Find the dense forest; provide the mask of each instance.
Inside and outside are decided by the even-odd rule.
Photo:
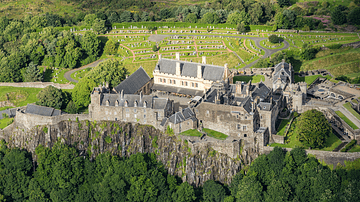
[[[360,201],[360,177],[359,162],[349,162],[346,167],[339,166],[333,171],[328,166],[321,164],[315,157],[306,156],[305,151],[297,148],[287,153],[277,146],[269,155],[262,155],[253,162],[250,166],[246,167],[234,176],[230,185],[224,185],[212,180],[206,181],[202,187],[195,188],[187,182],[183,182],[177,177],[168,175],[162,164],[156,160],[155,154],[143,154],[139,153],[126,158],[122,158],[106,153],[101,154],[94,159],[90,159],[84,156],[80,156],[77,150],[59,142],[51,149],[40,146],[36,149],[37,162],[33,161],[31,154],[18,148],[9,149],[2,140],[0,150],[0,201],[6,201],[139,201],[224,201],[228,202],[239,201],[321,201]]]

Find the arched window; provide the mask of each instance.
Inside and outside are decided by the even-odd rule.
[[[119,101],[117,100],[116,99],[115,106],[119,106]]]
[[[145,100],[143,105],[145,109],[147,106],[147,102]]]
[[[124,107],[128,107],[128,101],[126,100],[124,104]]]
[[[137,107],[137,101],[134,102],[134,107]]]
[[[108,99],[106,102],[106,106],[109,106],[110,103]]]

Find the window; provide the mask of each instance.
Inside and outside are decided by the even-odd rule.
[[[191,83],[191,86],[194,87],[194,83]]]
[[[240,130],[241,128],[240,124],[237,124],[237,130]]]
[[[137,114],[134,114],[134,118],[137,118]]]
[[[129,110],[130,109],[126,108],[126,112],[129,112]]]
[[[146,113],[146,109],[142,110],[145,112],[143,113]]]
[[[117,121],[117,118],[115,118],[115,121]]]
[[[184,82],[182,81],[181,80],[181,85],[184,86]]]
[[[173,84],[176,84],[176,80],[173,80]]]
[[[248,129],[247,128],[246,126],[243,126],[243,129],[244,131]]]
[[[135,114],[137,111],[137,109],[134,109]]]
[[[244,137],[247,137],[247,134],[244,134]]]
[[[127,119],[129,117],[131,116],[128,114],[126,114]]]
[[[198,88],[198,83],[197,84],[196,82],[195,87]]]
[[[165,82],[162,83],[166,83],[166,79],[162,80]]]
[[[188,82],[185,82],[185,86],[188,86]]]
[[[146,115],[144,115],[144,119],[146,119]]]
[[[170,78],[169,82],[170,80],[170,84],[172,84],[172,80]]]
[[[260,115],[260,119],[263,119],[262,115],[261,117]]]
[[[105,111],[105,114],[108,115],[108,111]]]
[[[247,119],[247,116],[245,116],[245,119]]]
[[[161,78],[159,80],[162,84],[162,78]]]

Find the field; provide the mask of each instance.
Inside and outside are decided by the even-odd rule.
[[[43,89],[39,88],[31,88],[11,87],[7,87],[1,86],[0,89],[0,101],[5,101],[7,100],[14,104],[17,107],[24,106],[30,103],[33,103],[37,101],[36,95]]]
[[[359,128],[350,120],[341,112],[339,111],[335,111],[336,114],[342,119],[351,127],[355,130]]]

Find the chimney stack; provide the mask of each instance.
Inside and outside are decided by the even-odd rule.
[[[143,96],[142,91],[140,91],[140,104],[142,101]]]
[[[125,99],[124,98],[124,92],[125,91],[121,90],[121,100]]]
[[[197,66],[197,78],[202,78],[202,67],[199,63]]]
[[[202,64],[206,64],[206,56],[202,56]]]
[[[176,62],[176,75],[179,76],[181,75],[180,62]]]
[[[162,54],[159,54],[159,60],[162,59]]]
[[[180,53],[178,52],[176,52],[176,60],[180,60]]]

